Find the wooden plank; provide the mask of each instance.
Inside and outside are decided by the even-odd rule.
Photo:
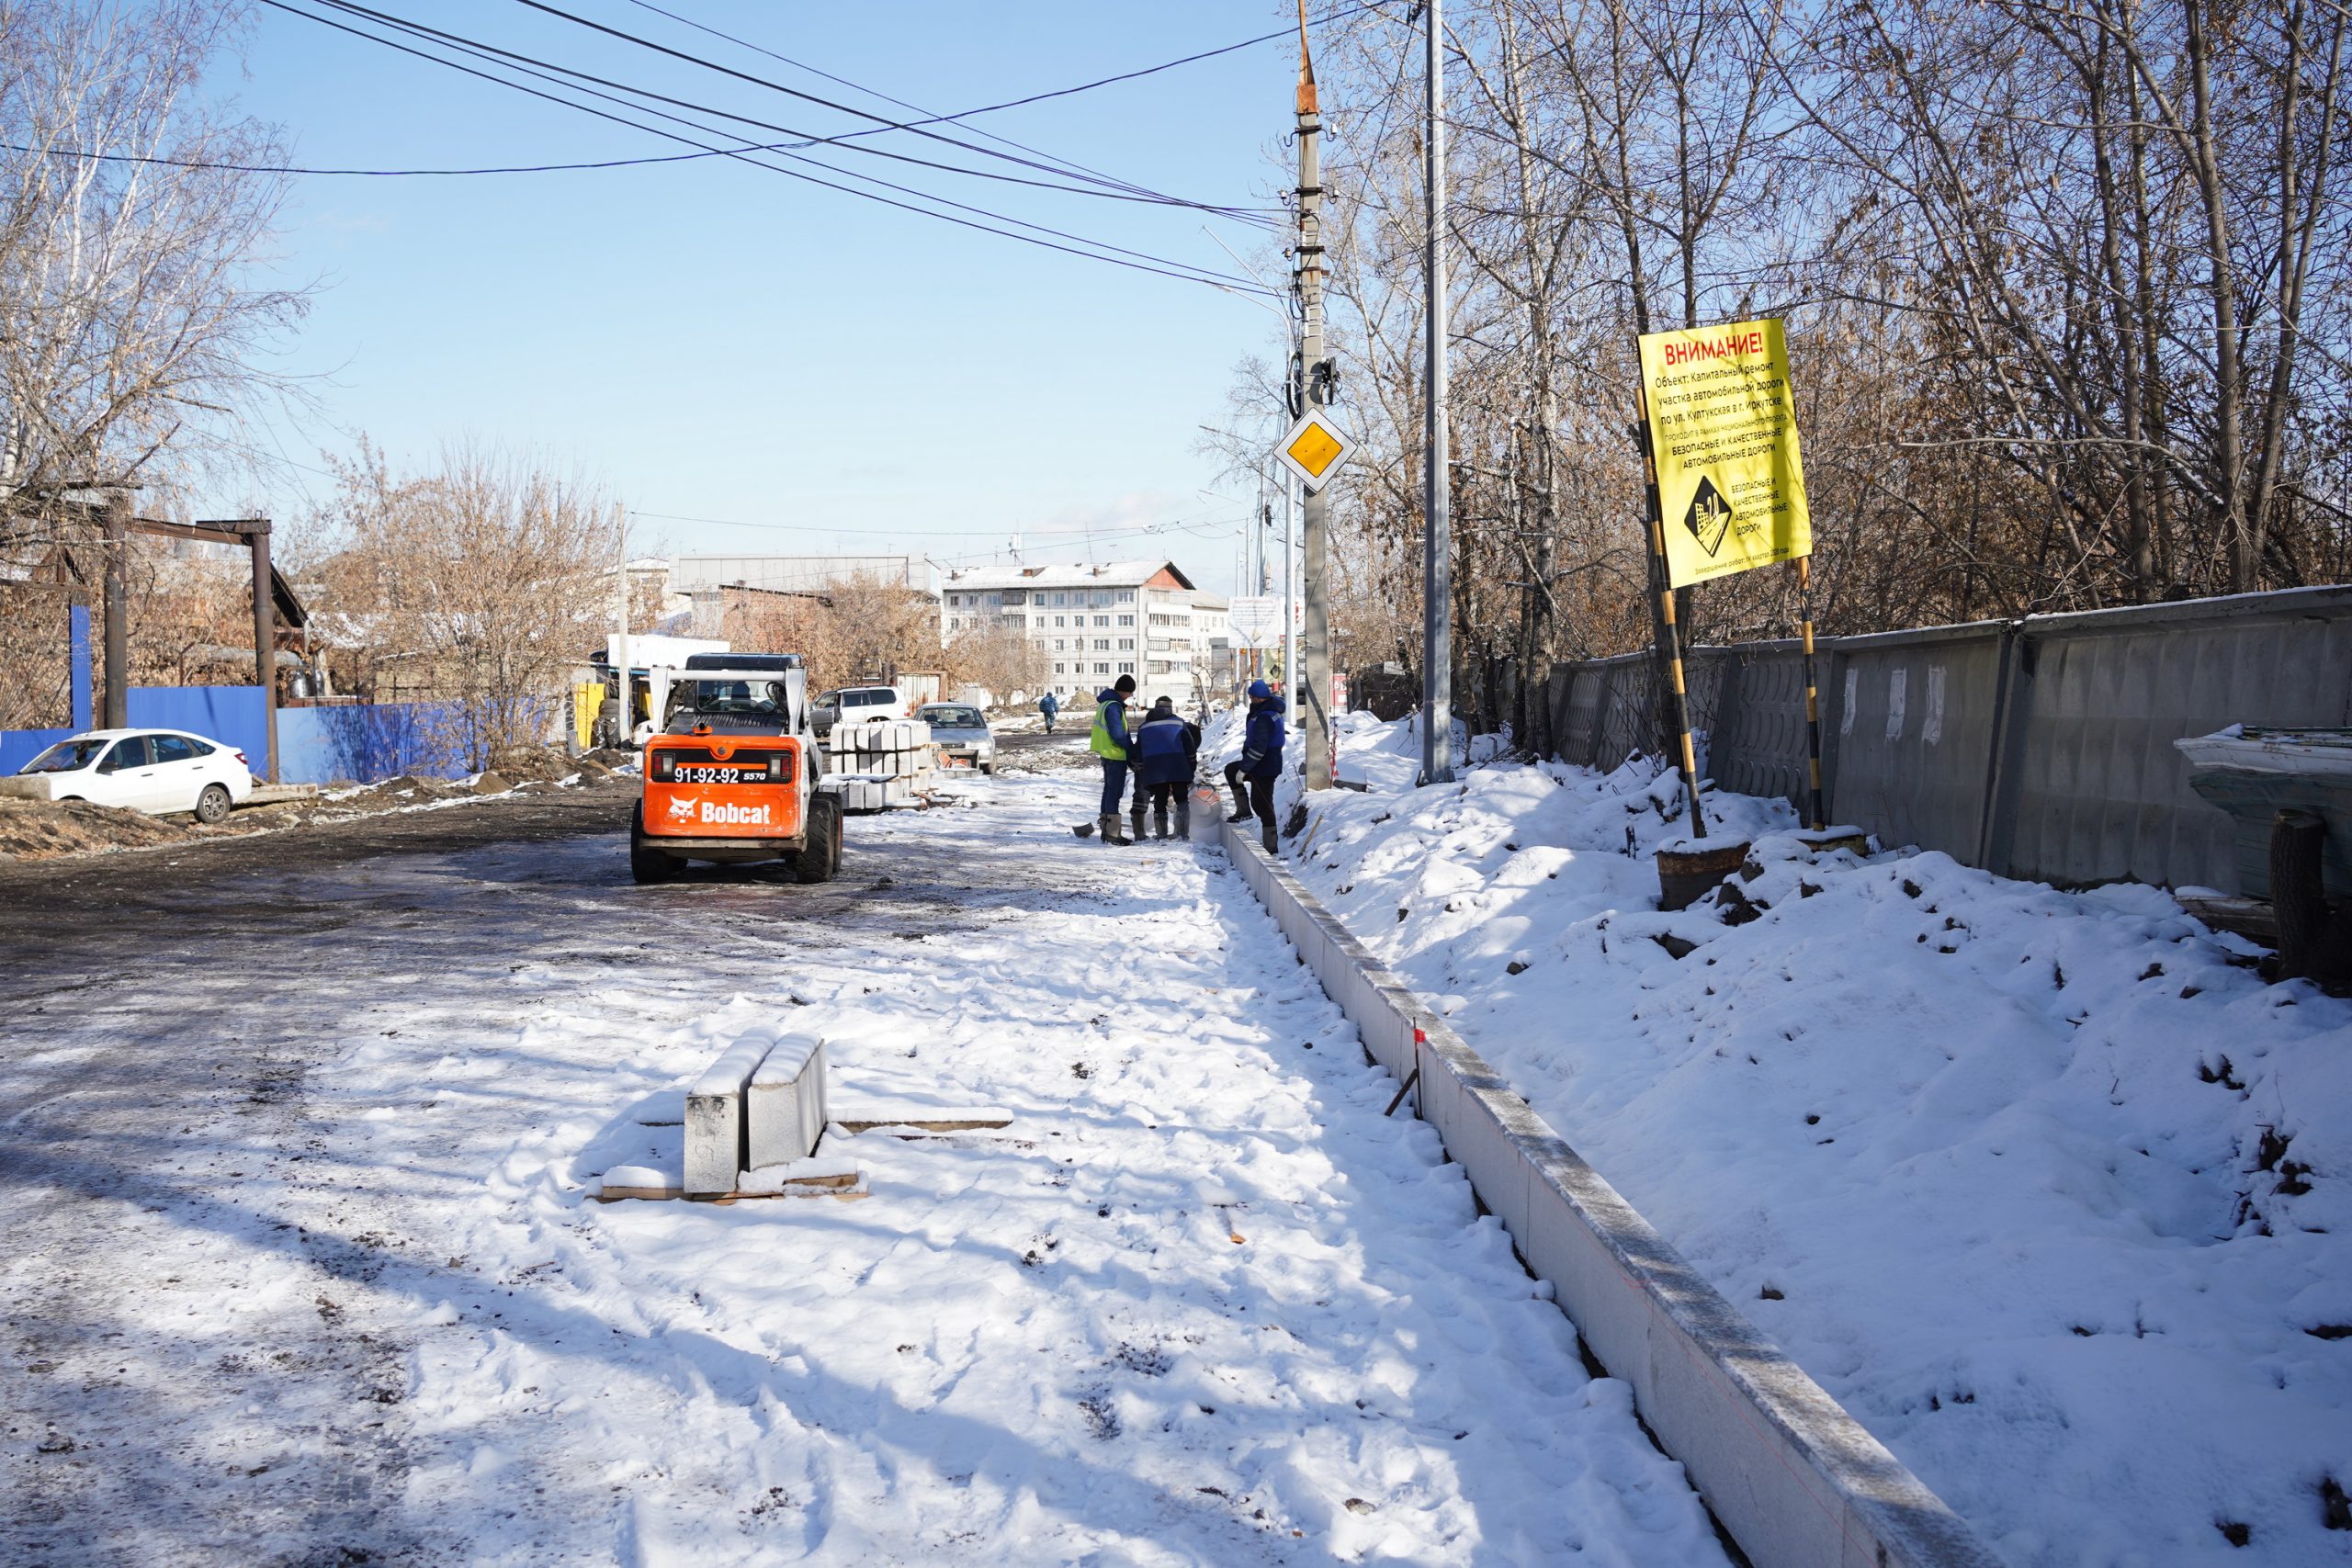
[[[851,1134],[861,1134],[877,1128],[909,1128],[927,1132],[956,1132],[1001,1129],[1011,1125],[1012,1113],[990,1108],[956,1108],[944,1115],[922,1116],[922,1111],[933,1108],[915,1106],[893,1107],[870,1105],[831,1114],[831,1122]]]
[[[849,1174],[793,1180],[781,1190],[771,1192],[733,1191],[711,1195],[689,1196],[678,1189],[628,1187],[602,1189],[590,1196],[599,1202],[631,1201],[688,1201],[723,1204],[768,1199],[829,1197],[852,1200],[872,1195],[862,1188],[863,1173]]]

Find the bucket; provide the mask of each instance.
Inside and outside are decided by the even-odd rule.
[[[1689,851],[1659,850],[1655,855],[1660,886],[1659,909],[1669,911],[1685,909],[1742,866],[1751,845],[1745,840]]]
[[[1193,787],[1189,794],[1189,820],[1190,837],[1193,841],[1214,845],[1221,840],[1219,830],[1224,812],[1222,796],[1213,785],[1202,784]]]

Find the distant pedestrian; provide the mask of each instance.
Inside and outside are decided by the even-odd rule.
[[[1054,732],[1056,719],[1059,710],[1059,703],[1054,693],[1048,690],[1039,700],[1038,706],[1044,720],[1045,733],[1051,736]]]
[[[1171,697],[1159,696],[1136,732],[1137,774],[1149,794],[1155,839],[1169,839],[1172,804],[1178,838],[1190,836],[1190,788],[1194,775],[1201,736],[1198,728],[1176,714]]]
[[[1134,744],[1125,721],[1126,703],[1137,684],[1131,674],[1121,674],[1113,686],[1099,692],[1090,749],[1102,760],[1102,784],[1097,827],[1106,843],[1124,845],[1133,841],[1120,832],[1120,804],[1126,786]]]
[[[1261,843],[1270,855],[1279,851],[1273,805],[1273,784],[1281,771],[1284,739],[1283,704],[1264,680],[1256,680],[1248,687],[1250,705],[1242,756],[1226,766],[1225,778],[1235,801],[1235,812],[1228,821],[1240,822],[1256,816],[1261,823]]]

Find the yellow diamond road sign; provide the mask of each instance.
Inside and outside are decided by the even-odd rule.
[[[1284,466],[1301,478],[1309,492],[1321,489],[1347,460],[1356,444],[1320,411],[1310,411],[1293,426],[1277,446],[1275,456]]]

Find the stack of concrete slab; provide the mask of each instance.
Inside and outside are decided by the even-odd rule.
[[[915,784],[910,777],[881,777],[841,773],[827,780],[827,787],[841,799],[842,810],[850,812],[876,812],[895,807],[913,805],[915,801]]]
[[[760,1167],[785,1165],[808,1157],[824,1128],[827,1109],[822,1041],[803,1034],[755,1031],[731,1043],[690,1086],[684,1101],[683,1187],[687,1197],[715,1197],[734,1193]]]
[[[880,778],[910,778],[934,769],[936,757],[928,724],[918,720],[871,719],[837,724],[826,744],[828,772]]]

